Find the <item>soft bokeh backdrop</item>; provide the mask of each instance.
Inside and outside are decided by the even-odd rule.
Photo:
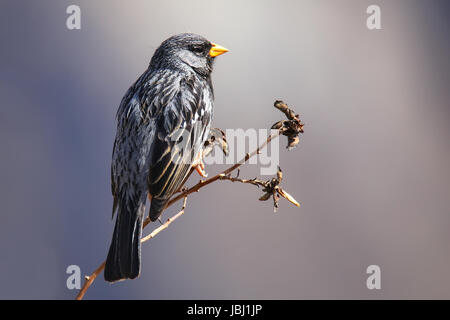
[[[143,270],[139,279],[111,285],[98,278],[85,297],[92,299],[193,299],[410,298],[450,298],[450,221],[449,36],[448,1],[317,0],[301,1],[22,1],[0,1],[0,147],[0,197],[1,209],[0,236],[0,298],[72,299],[77,293],[66,288],[66,266],[78,264],[85,275],[93,271],[105,258],[113,230],[109,178],[111,153],[115,130],[115,113],[124,92],[145,69],[156,46],[170,35],[183,32],[196,32],[232,50],[218,59],[213,76],[216,96],[214,125],[221,128],[267,128],[281,116],[271,105],[279,97],[292,105],[306,123],[304,136],[298,148],[288,153],[280,143],[280,161],[286,177],[284,185],[302,204],[300,210],[283,201],[278,214],[273,214],[270,202],[257,202],[260,192],[252,187],[220,182],[190,197],[186,214],[143,248]],[[371,3],[381,5],[383,30],[366,29],[366,9]],[[82,30],[66,30],[66,7],[72,3],[81,6]],[[367,290],[365,268],[373,263],[382,267],[381,290]],[[255,165],[242,170],[241,176],[253,177],[259,173]],[[210,174],[219,171],[220,166],[208,167]]]

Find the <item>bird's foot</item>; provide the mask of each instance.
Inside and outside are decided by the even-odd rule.
[[[203,161],[199,161],[201,162],[195,166],[196,171],[197,171],[200,176],[206,178],[208,175],[204,169],[204,165]]]

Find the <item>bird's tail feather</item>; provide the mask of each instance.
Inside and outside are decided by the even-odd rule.
[[[125,279],[133,279],[140,275],[140,267],[141,253],[140,242],[142,230],[142,221],[145,208],[145,202],[132,205],[127,204],[124,200],[119,206],[115,227],[112,240],[106,262],[104,273],[105,280],[109,282],[113,282]]]

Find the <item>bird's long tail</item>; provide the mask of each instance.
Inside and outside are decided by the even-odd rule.
[[[142,223],[145,207],[145,201],[133,204],[123,201],[119,205],[115,227],[112,240],[106,262],[104,273],[105,280],[109,282],[114,282],[119,280],[136,278],[140,273],[140,267],[141,253],[140,242],[142,230]]]

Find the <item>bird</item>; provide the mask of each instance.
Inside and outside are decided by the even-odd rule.
[[[172,36],[161,43],[154,53],[146,70],[134,83],[123,96],[116,115],[117,129],[113,147],[111,169],[111,189],[113,197],[112,217],[117,214],[112,239],[105,264],[104,277],[109,283],[138,277],[141,269],[141,249],[140,242],[147,198],[150,200],[149,217],[151,221],[157,220],[167,205],[171,196],[179,190],[193,167],[202,176],[206,175],[202,161],[202,150],[209,137],[213,112],[214,93],[211,78],[215,58],[229,50],[196,34],[184,33]]]

